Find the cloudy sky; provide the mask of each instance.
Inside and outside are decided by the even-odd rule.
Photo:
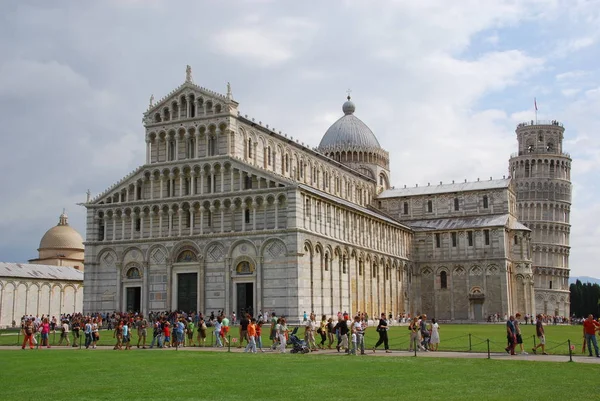
[[[84,201],[87,188],[96,195],[145,161],[144,130],[140,120],[152,93],[158,99],[185,81],[185,64],[191,64],[195,83],[224,94],[229,80],[241,111],[315,147],[330,124],[339,118],[347,89],[351,88],[357,115],[374,131],[383,147],[391,152],[392,182],[395,186],[482,179],[508,174],[508,158],[517,146],[514,130],[517,123],[533,119],[533,97],[537,97],[539,119],[559,119],[566,127],[564,150],[573,156],[574,199],[572,212],[571,261],[572,275],[600,276],[595,263],[600,257],[598,218],[600,214],[600,191],[596,178],[600,170],[600,44],[600,2],[596,0],[470,0],[285,2],[257,1],[160,1],[122,0],[95,2],[69,1],[3,1],[0,19],[0,119],[2,123],[0,217],[0,261],[23,261],[35,257],[42,233],[57,223],[60,212],[66,207],[72,225],[84,234],[84,209],[75,204]]]

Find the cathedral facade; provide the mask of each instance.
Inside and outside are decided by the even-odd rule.
[[[253,312],[272,310],[296,320],[306,311],[329,315],[341,312],[393,313],[426,313],[441,319],[480,320],[493,313],[536,313],[531,247],[531,230],[517,220],[518,202],[514,179],[402,189],[390,188],[389,156],[370,129],[355,114],[355,104],[349,99],[342,105],[343,115],[327,131],[316,149],[241,114],[228,86],[225,96],[193,84],[189,66],[185,82],[157,103],[152,99],[144,117],[147,150],[145,163],[87,203],[87,235],[85,251],[84,312],[134,310],[144,313],[163,310]]]

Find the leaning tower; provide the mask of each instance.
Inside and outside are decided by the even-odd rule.
[[[516,131],[518,143],[518,152],[512,155],[509,162],[509,172],[512,177],[517,196],[518,219],[532,231],[532,253],[536,312],[551,315],[569,316],[569,248],[571,193],[571,158],[562,148],[564,128],[558,121],[532,121],[518,124]]]

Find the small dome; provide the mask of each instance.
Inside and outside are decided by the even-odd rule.
[[[39,250],[58,249],[77,249],[84,250],[83,240],[80,234],[76,230],[69,226],[67,215],[63,212],[60,217],[58,225],[52,228],[45,233],[40,242]]]
[[[379,142],[369,127],[353,114],[356,108],[354,103],[349,99],[343,104],[342,109],[345,115],[336,121],[326,132],[319,145],[319,149],[334,148],[340,148],[361,147],[367,149],[381,149]]]

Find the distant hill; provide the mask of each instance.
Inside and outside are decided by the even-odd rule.
[[[570,277],[569,280],[569,284],[575,283],[578,280],[582,282],[582,283],[586,283],[589,282],[593,284],[600,284],[600,279],[587,276],[578,276],[574,277]]]

